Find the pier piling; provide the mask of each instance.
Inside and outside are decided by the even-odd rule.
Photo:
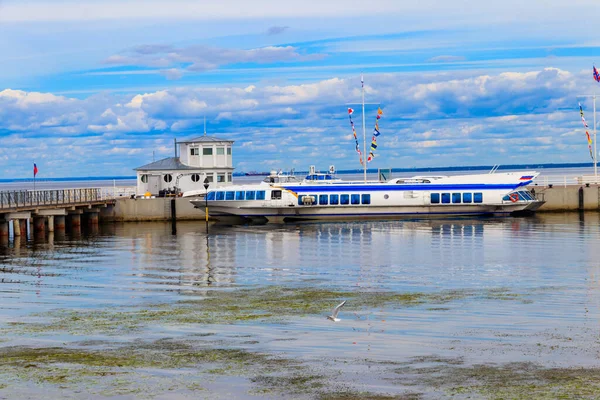
[[[22,232],[21,220],[17,219],[13,219],[12,221],[13,225],[13,233],[15,237],[21,236]],[[26,235],[26,231],[25,229],[25,233]]]
[[[0,237],[8,237],[9,235],[9,226],[8,221],[2,220],[0,220]]]

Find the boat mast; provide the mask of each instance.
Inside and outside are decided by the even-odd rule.
[[[363,136],[363,152],[362,159],[363,157],[364,181],[366,184],[367,180],[367,168],[366,143],[366,128],[365,123],[366,125],[365,118],[365,104],[364,85],[364,81],[362,73],[361,74],[362,97],[362,114]]]

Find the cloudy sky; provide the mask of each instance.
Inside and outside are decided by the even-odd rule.
[[[314,164],[322,170],[334,163],[339,170],[360,168],[347,115],[347,104],[361,102],[360,74],[364,74],[366,103],[379,103],[384,111],[375,158],[369,168],[579,162],[591,161],[577,105],[581,101],[591,128],[593,119],[592,100],[576,96],[600,91],[600,85],[592,79],[592,64],[600,65],[599,6],[592,0],[487,2],[467,0],[431,1],[384,0],[365,2],[335,0],[321,1],[223,0],[215,2],[184,0],[36,0],[0,0],[0,177],[7,178],[30,177],[34,160],[44,177],[134,175],[133,168],[173,154],[173,139],[188,139],[202,134],[205,116],[208,133],[234,140],[234,165],[238,171],[264,171],[275,167],[305,169]],[[366,111],[367,142],[374,126],[377,105],[369,104]],[[362,117],[354,105],[358,133],[362,137]]]

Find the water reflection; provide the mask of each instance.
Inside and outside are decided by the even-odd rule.
[[[172,235],[170,223],[134,223],[93,226],[83,225],[80,230],[60,231],[38,237],[11,238],[0,242],[0,308],[24,312],[42,308],[73,307],[97,307],[110,305],[132,305],[152,301],[174,301],[192,296],[201,296],[211,287],[274,285],[335,287],[342,290],[358,290],[431,291],[455,288],[505,287],[526,288],[555,285],[577,284],[586,279],[597,288],[599,280],[600,241],[600,218],[598,213],[541,215],[527,218],[396,221],[372,221],[361,223],[316,223],[258,226],[212,226],[207,237],[203,224],[195,222],[178,223],[177,235]]]

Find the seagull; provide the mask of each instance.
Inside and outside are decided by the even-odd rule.
[[[335,307],[332,312],[332,315],[326,318],[335,322],[338,322],[342,319],[337,318],[337,316],[339,312],[342,307],[346,303],[345,299],[344,301]]]

